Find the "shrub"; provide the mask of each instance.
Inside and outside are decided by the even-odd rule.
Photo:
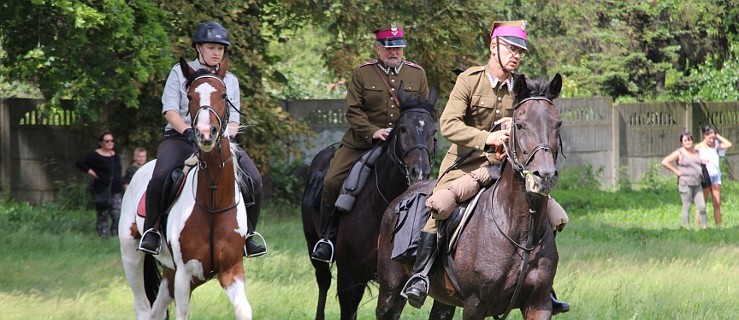
[[[588,189],[599,189],[601,186],[600,178],[604,170],[602,166],[596,170],[593,169],[592,165],[587,164],[582,166],[573,168],[568,168],[561,170],[556,188],[564,190],[570,190],[583,188]]]

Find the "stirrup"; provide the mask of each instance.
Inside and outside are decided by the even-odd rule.
[[[246,235],[245,239],[244,248],[244,254],[245,256],[250,258],[252,257],[256,257],[264,255],[268,253],[266,241],[264,237],[259,233],[255,231],[251,233]],[[247,250],[247,244],[250,238],[254,237],[255,236],[256,236],[261,239],[261,243],[262,243],[265,249],[263,252],[256,253],[252,254],[249,254]]]
[[[324,239],[320,239],[314,246],[314,247],[311,253],[311,259],[318,261],[325,262],[331,264],[333,260],[334,254],[334,246],[330,240]],[[320,259],[314,257],[314,254],[321,243],[327,243],[331,249],[331,253],[328,260]]]
[[[158,255],[160,252],[162,244],[162,239],[161,235],[158,230],[153,229],[155,228],[150,228],[143,233],[141,239],[139,243],[138,250],[141,251],[154,255]],[[156,247],[155,250],[151,250],[143,247],[141,245],[143,241],[148,233],[153,233],[156,235],[158,242]]]
[[[400,295],[407,300],[408,300],[408,295],[407,297],[406,291],[411,287],[411,283],[415,285],[416,281],[422,281],[424,282],[426,286],[426,291],[425,289],[424,295],[428,296],[429,289],[430,285],[428,276],[421,273],[417,273],[410,277],[405,284],[402,289]]]

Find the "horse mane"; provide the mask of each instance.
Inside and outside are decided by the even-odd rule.
[[[185,84],[185,88],[189,88],[193,81],[199,77],[205,75],[211,74],[212,73],[208,70],[203,68],[201,68],[192,74],[188,75]]]

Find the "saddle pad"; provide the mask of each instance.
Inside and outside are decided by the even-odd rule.
[[[139,217],[146,218],[146,192],[144,192],[140,198],[138,203],[136,212]],[[187,173],[184,173],[182,179],[180,179],[178,186],[170,204],[174,202],[179,196],[184,188],[185,183],[187,179]],[[188,171],[189,173],[189,168]]]

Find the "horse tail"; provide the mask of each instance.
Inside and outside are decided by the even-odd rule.
[[[144,274],[144,287],[146,295],[149,301],[152,306],[156,299],[161,281],[161,274],[159,269],[159,265],[157,261],[152,255],[146,254],[144,260],[144,264],[143,268]]]

